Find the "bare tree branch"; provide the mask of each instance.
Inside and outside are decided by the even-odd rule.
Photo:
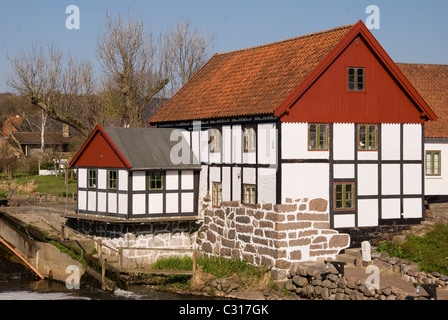
[[[84,61],[79,62],[70,56],[65,57],[60,50],[50,44],[46,50],[41,46],[33,45],[28,55],[22,50],[16,56],[9,58],[13,72],[7,76],[7,84],[23,96],[27,96],[31,104],[39,108],[51,118],[67,124],[87,136],[96,123],[101,121],[98,115],[102,114],[98,109],[101,105],[96,97],[92,67],[90,63]]]

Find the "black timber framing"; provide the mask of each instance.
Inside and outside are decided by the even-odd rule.
[[[378,147],[376,160],[359,160],[358,157],[358,148],[358,124],[354,123],[354,160],[334,160],[334,125],[330,124],[330,135],[329,139],[330,147],[330,153],[329,157],[330,169],[329,203],[330,207],[330,227],[334,229],[334,216],[341,214],[355,214],[355,228],[359,228],[358,217],[358,200],[378,200],[378,226],[385,225],[401,225],[418,223],[424,219],[425,206],[424,187],[424,130],[424,125],[422,125],[421,135],[422,134],[421,160],[404,160],[404,125],[400,123],[400,156],[399,160],[383,160],[382,147],[382,125],[378,123],[378,134],[377,139]],[[383,217],[382,199],[400,199],[400,213],[403,213],[403,199],[418,198],[422,199],[422,218],[405,218],[402,214],[400,218],[392,219]],[[355,211],[339,212],[334,211],[334,182],[345,180],[348,182],[355,180]],[[359,195],[358,192],[359,179],[358,174],[358,164],[377,164],[378,168],[377,172],[378,178],[378,195]],[[382,195],[382,164],[400,164],[400,192],[396,195]],[[421,165],[422,176],[421,177],[421,194],[404,194],[404,166],[407,164],[417,164]],[[334,179],[334,164],[354,164],[354,179]],[[351,227],[341,228],[340,229],[350,229]]]
[[[125,170],[121,168],[89,168],[85,167],[79,169],[95,170],[97,177],[97,183],[95,188],[83,188],[79,187],[79,179],[78,182],[78,191],[82,191],[86,192],[86,209],[77,210],[78,213],[83,213],[103,216],[108,217],[125,218],[129,219],[136,218],[167,217],[168,216],[193,216],[198,214],[199,176],[200,172],[197,170],[161,170],[164,182],[162,190],[149,190],[149,173],[153,170],[142,170],[145,174],[145,190],[137,191],[133,191],[133,182],[134,172],[127,170],[128,177],[127,186],[128,190],[119,190],[119,170]],[[160,193],[163,195],[162,205],[163,205],[162,213],[149,213],[149,194]],[[132,214],[133,208],[133,195],[145,194],[145,214]],[[178,193],[178,213],[167,213],[166,204],[166,195],[169,193]],[[175,171],[178,175],[178,189],[170,190],[166,190],[166,171]],[[182,193],[193,193],[193,212],[181,212],[182,198]],[[193,189],[182,189],[182,171],[193,171]],[[110,191],[107,181],[107,175],[110,170],[117,170],[117,190]],[[98,212],[98,192],[106,192],[106,212]],[[112,213],[108,211],[109,194],[115,193],[117,198],[117,213]],[[119,194],[127,195],[127,214],[119,214]],[[106,189],[102,189],[98,188],[98,169],[106,170]],[[89,192],[95,193],[95,211],[89,210],[88,204],[89,198]],[[79,195],[78,197],[78,209],[79,207]]]

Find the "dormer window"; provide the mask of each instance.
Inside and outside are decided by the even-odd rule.
[[[354,67],[348,67],[348,91],[350,91],[361,92],[365,90],[365,70],[364,68]]]

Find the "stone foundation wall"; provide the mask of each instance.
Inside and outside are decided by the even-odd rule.
[[[105,246],[103,246],[103,253],[107,255],[118,256],[118,253],[106,247],[111,247],[115,249],[122,248],[131,248],[129,249],[123,249],[123,266],[128,267],[135,268],[147,266],[164,257],[192,255],[192,249],[197,248],[196,244],[197,226],[195,222],[178,222],[180,221],[149,223],[140,225],[121,223],[108,224],[100,222],[82,220],[75,226],[70,226],[85,234],[93,236],[96,240],[100,239]]]
[[[223,256],[235,259],[242,259],[253,265],[269,265],[285,273],[278,276],[280,278],[285,277],[293,262],[306,261],[329,258],[333,258],[343,249],[348,247],[350,243],[349,235],[330,229],[328,203],[325,199],[299,199],[294,202],[290,199],[287,204],[277,205],[267,204],[252,206],[241,205],[239,201],[223,202],[220,208],[214,208],[209,205],[204,210],[204,223],[200,229],[197,240],[199,246],[206,255]]]

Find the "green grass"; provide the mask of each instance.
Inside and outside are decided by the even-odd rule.
[[[32,178],[36,181],[37,185],[36,191],[42,193],[65,194],[66,190],[65,182],[65,178],[63,175],[58,177],[54,176],[35,176]],[[77,184],[76,180],[72,180],[68,179],[68,187],[67,189],[69,194],[77,192]]]
[[[203,271],[212,275],[218,278],[222,278],[229,277],[235,274],[240,277],[263,277],[267,270],[266,268],[253,266],[242,260],[237,261],[220,257],[212,257],[210,258],[197,258],[197,265],[202,267]],[[182,257],[172,257],[160,259],[152,265],[152,269],[179,270],[192,270],[193,266],[192,258],[188,256]]]
[[[18,186],[22,186],[29,182],[35,181],[36,187],[32,190],[22,191],[18,187],[15,194],[21,194],[35,192],[53,194],[66,194],[65,178],[63,174],[57,177],[55,176],[51,176],[25,175],[19,174],[13,177],[14,184]],[[77,192],[77,181],[74,179],[68,179],[68,186],[67,190],[69,195]],[[0,189],[0,195],[4,195],[8,193],[7,190]],[[2,180],[5,181],[6,177],[3,175],[1,175]]]
[[[381,242],[378,246],[378,252],[386,252],[391,256],[397,257],[418,264],[421,271],[430,272],[436,271],[445,275],[448,275],[448,224],[437,224],[428,232],[422,237],[414,236],[410,236],[402,243],[398,245],[388,241]]]

